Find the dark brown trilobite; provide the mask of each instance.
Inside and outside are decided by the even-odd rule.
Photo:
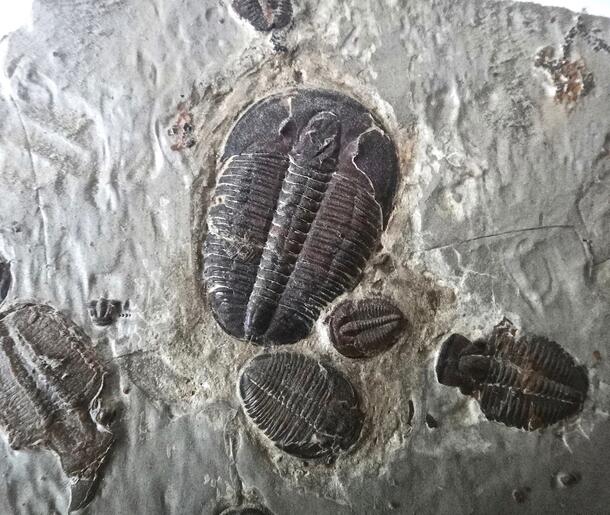
[[[350,448],[359,437],[364,416],[359,407],[359,398],[351,383],[335,369],[298,353],[278,353],[261,355],[253,359],[242,372],[239,384],[239,390],[245,411],[262,432],[280,449],[294,456],[305,459],[325,458],[330,461],[339,453]]]
[[[315,90],[303,90],[272,96],[256,104],[245,112],[234,127],[228,139],[212,205],[208,214],[208,232],[203,250],[204,278],[209,302],[215,317],[225,331],[236,337],[260,344],[294,343],[308,335],[321,310],[338,296],[357,285],[370,254],[375,248],[390,210],[397,180],[397,159],[393,144],[368,111],[358,102],[337,93]]]
[[[443,343],[436,367],[437,378],[442,384],[459,387],[462,393],[474,396],[478,401],[483,412],[488,419],[504,423],[505,425],[529,430],[534,430],[548,426],[580,412],[587,394],[588,382],[586,369],[576,364],[574,359],[556,343],[540,336],[516,338],[516,330],[510,321],[506,319],[496,326],[488,340],[478,340],[473,342],[456,333]]]
[[[103,384],[104,370],[94,353],[89,339],[77,326],[51,307],[40,305],[22,304],[0,314],[0,424],[7,433],[10,446],[15,449],[40,448],[51,449],[59,455],[63,469],[70,479],[71,489],[70,511],[81,508],[89,502],[94,492],[97,474],[113,443],[113,436],[99,421],[93,419],[92,408],[97,401]]]
[[[392,302],[383,298],[375,297],[355,301],[349,300],[340,303],[332,312],[328,319],[330,336],[333,346],[343,355],[353,358],[366,358],[375,356],[391,348],[399,339],[407,325],[407,321],[399,308]]]
[[[285,27],[291,22],[292,16],[292,4],[291,0],[233,0],[233,7],[240,17],[248,21],[258,31],[265,32]]]
[[[118,300],[102,298],[95,301],[90,301],[88,306],[89,310],[89,314],[92,320],[95,325],[103,327],[111,325],[118,320],[121,315],[123,308],[122,302]]]
[[[0,304],[6,299],[12,282],[12,276],[10,268],[10,263],[6,262],[0,257]]]

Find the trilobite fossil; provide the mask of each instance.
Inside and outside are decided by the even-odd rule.
[[[208,231],[203,250],[203,274],[209,303],[216,319],[225,331],[233,336],[259,344],[292,344],[308,335],[321,310],[339,295],[357,285],[370,254],[376,246],[391,207],[397,180],[397,159],[394,145],[374,118],[362,105],[338,93],[319,90],[299,90],[269,97],[248,109],[237,122],[226,144],[213,201],[208,213]]]
[[[88,307],[90,316],[94,324],[102,327],[111,325],[118,320],[121,315],[123,308],[122,302],[118,300],[103,298],[97,299],[99,300],[90,301]]]
[[[275,29],[280,29],[286,26],[291,22],[292,16],[292,0],[233,0],[233,7],[240,17],[246,20],[258,31],[265,32]]]
[[[459,387],[462,393],[473,396],[477,399],[484,414],[490,420],[497,421],[509,426],[530,430],[534,430],[548,426],[580,412],[587,394],[588,382],[586,369],[576,364],[575,360],[555,342],[539,336],[516,338],[516,328],[505,318],[493,331],[489,339],[472,341],[456,333],[444,342],[436,366],[436,371],[439,382],[446,385]]]
[[[63,470],[70,479],[71,489],[70,511],[81,508],[89,502],[94,492],[98,471],[113,444],[113,435],[94,416],[94,406],[99,400],[105,373],[93,350],[90,340],[79,327],[48,305],[20,304],[0,314],[0,424],[7,433],[10,446],[15,449],[45,448],[53,450],[59,455]]]
[[[0,257],[0,304],[5,300],[9,292],[12,281],[12,277],[10,263],[5,261]]]
[[[239,383],[239,391],[245,410],[249,417],[268,438],[280,449],[299,458],[308,459],[322,458],[331,461],[341,452],[350,448],[359,437],[364,416],[359,406],[359,398],[351,383],[336,370],[313,359],[297,353],[279,353],[256,356],[243,370]]]
[[[267,509],[259,506],[249,505],[237,507],[227,509],[222,511],[220,515],[274,515]]]
[[[375,356],[391,348],[398,340],[407,326],[407,321],[400,309],[390,300],[379,297],[373,297],[360,300],[347,300],[339,304],[332,312],[328,318],[330,337],[335,348],[343,355],[353,358],[366,358]]]

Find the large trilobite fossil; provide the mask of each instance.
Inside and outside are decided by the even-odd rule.
[[[250,22],[255,29],[259,31],[264,32],[282,28],[288,25],[292,18],[292,0],[233,0],[232,5],[240,17]]]
[[[305,459],[323,458],[331,461],[341,452],[350,448],[359,437],[364,416],[359,406],[359,397],[350,382],[336,370],[302,354],[282,352],[257,356],[243,369],[239,382],[239,392],[245,410],[249,417],[278,448],[294,456]]]
[[[398,166],[394,145],[371,113],[355,100],[338,93],[320,90],[298,90],[268,97],[248,109],[236,123],[226,143],[212,204],[208,213],[208,231],[203,250],[203,273],[209,302],[215,317],[224,330],[233,336],[259,344],[282,344],[295,342],[308,335],[321,310],[339,295],[355,286],[360,278],[368,258],[374,250],[390,211],[397,182]]]
[[[329,324],[330,339],[336,349],[343,355],[353,358],[364,358],[373,357],[384,352],[392,347],[399,339],[407,325],[407,321],[400,309],[390,300],[380,297],[373,297],[359,300],[346,300],[335,307],[327,320]]]
[[[588,382],[586,369],[576,364],[574,359],[556,343],[540,336],[526,337],[516,337],[516,328],[506,318],[493,329],[490,338],[472,341],[456,333],[444,342],[436,366],[438,381],[445,385],[459,387],[462,393],[474,396],[478,401],[483,412],[488,419],[526,430],[534,430],[548,426],[580,412],[587,394]]]
[[[113,437],[102,421],[93,420],[102,387],[105,373],[93,350],[90,340],[79,327],[48,305],[20,304],[0,314],[0,425],[7,433],[10,446],[14,449],[44,448],[53,450],[59,455],[63,470],[70,479],[71,489],[70,511],[79,509],[89,502],[95,490],[97,474],[113,443]]]

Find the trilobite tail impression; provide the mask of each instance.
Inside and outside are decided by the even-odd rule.
[[[93,419],[91,407],[98,400],[103,384],[104,370],[94,353],[90,341],[80,328],[51,307],[40,305],[22,304],[0,314],[0,425],[7,432],[10,446],[15,449],[42,448],[51,449],[59,455],[62,466],[71,483],[71,511],[81,508],[89,502],[95,490],[97,474],[113,443],[113,436],[100,422]]]
[[[461,392],[477,399],[483,412],[488,419],[503,423],[508,426],[531,430],[542,428],[579,413],[582,409],[588,391],[588,381],[586,369],[576,364],[574,359],[556,343],[540,336],[516,338],[516,330],[510,321],[506,319],[496,326],[488,340],[471,341],[456,333],[444,342],[436,366],[437,377],[440,383],[461,388]]]
[[[330,461],[353,445],[359,437],[364,415],[360,410],[358,396],[349,381],[333,368],[298,353],[263,354],[253,359],[243,370],[239,383],[239,391],[245,410],[249,417],[268,438],[280,449],[294,456],[305,459],[324,458]]]

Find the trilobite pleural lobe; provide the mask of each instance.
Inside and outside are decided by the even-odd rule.
[[[242,372],[239,384],[239,390],[243,405],[248,415],[258,427],[277,447],[290,454],[305,459],[324,458],[330,460],[353,445],[360,434],[364,416],[359,406],[359,398],[351,383],[335,369],[298,353],[278,353],[258,356],[251,361]]]
[[[71,509],[78,509],[88,502],[93,492],[97,473],[113,442],[112,434],[91,418],[90,408],[99,395],[103,384],[104,370],[94,353],[89,339],[77,326],[51,307],[40,305],[22,304],[0,314],[0,424],[7,433],[9,443],[15,450],[38,447],[51,449],[59,455],[64,471],[71,479],[72,494]]]
[[[391,206],[397,179],[397,158],[393,144],[370,113],[361,105],[348,97],[328,91],[304,90],[272,96],[254,105],[242,115],[228,138],[212,204],[208,213],[208,231],[203,250],[204,276],[209,302],[217,321],[230,335],[262,344],[292,343],[306,336],[323,308],[339,295],[356,285],[371,253],[375,248]]]
[[[459,387],[462,393],[474,396],[478,401],[483,412],[487,418],[511,426],[528,430],[543,428],[580,412],[587,394],[588,382],[586,369],[576,364],[574,359],[555,342],[539,336],[517,338],[514,326],[506,319],[495,327],[489,339],[472,342],[461,335],[454,334],[443,344],[436,367],[437,377],[442,384]]]
[[[259,31],[264,32],[282,28],[288,25],[292,18],[292,0],[233,0],[233,7],[240,17],[250,22],[255,29]]]
[[[407,325],[407,321],[400,309],[390,300],[378,297],[357,300],[347,300],[339,304],[332,312],[328,319],[330,336],[333,345],[341,354],[353,358],[364,358],[376,356],[392,347],[399,339]]]

